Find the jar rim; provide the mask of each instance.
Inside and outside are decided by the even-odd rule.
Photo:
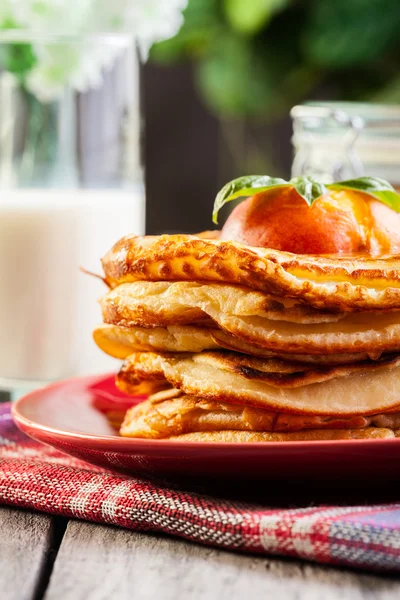
[[[370,103],[350,102],[321,102],[313,101],[298,105],[293,107],[290,114],[294,121],[301,124],[305,130],[310,129],[315,130],[329,128],[334,130],[346,127],[359,131],[367,129],[383,129],[395,126],[400,126],[400,106]]]

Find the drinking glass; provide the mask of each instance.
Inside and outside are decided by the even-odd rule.
[[[119,238],[128,233],[143,234],[145,225],[145,201],[140,146],[141,121],[138,59],[133,38],[127,35],[101,35],[82,38],[48,36],[37,39],[0,32],[0,328],[2,335],[0,350],[0,386],[3,390],[22,389],[60,378],[115,369],[114,361],[100,352],[92,340],[92,328],[102,320],[97,300],[107,289],[100,279],[82,272],[80,268],[101,275],[100,259]]]

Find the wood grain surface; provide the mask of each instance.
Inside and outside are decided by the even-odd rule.
[[[36,514],[0,506],[0,600],[26,600],[35,599],[40,595],[42,586],[45,582],[47,565],[51,562],[51,554],[53,546],[55,523],[53,519],[46,515]]]
[[[171,538],[142,534],[106,526],[70,521],[60,548],[46,595],[46,600],[126,600],[130,599],[151,600],[230,600],[254,598],[300,600],[398,600],[400,596],[400,579],[365,574],[281,559],[247,556],[203,547]]]

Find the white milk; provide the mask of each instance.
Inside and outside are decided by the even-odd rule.
[[[97,300],[107,289],[101,281],[80,272],[80,266],[102,275],[100,259],[120,237],[129,233],[144,234],[145,206],[143,189],[139,186],[137,191],[105,190],[4,190],[0,192],[0,321],[1,342],[0,349],[0,379],[6,387],[13,379],[20,386],[27,382],[43,382],[78,374],[93,373],[116,369],[119,362],[101,353],[92,340],[92,328],[102,320]]]

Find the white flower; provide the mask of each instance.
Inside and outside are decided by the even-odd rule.
[[[187,4],[187,0],[0,0],[0,3],[9,3],[14,21],[29,34],[49,34],[55,36],[77,36],[89,33],[93,34],[124,33],[132,35],[137,39],[152,43],[173,36],[183,23],[182,11]]]
[[[51,101],[62,94],[65,85],[69,84],[80,91],[101,85],[103,69],[111,66],[123,46],[112,39],[106,40],[107,36],[129,36],[135,40],[141,52],[142,58],[147,58],[148,52],[153,43],[173,36],[179,29],[183,21],[182,12],[188,0],[0,0],[0,27],[2,14],[10,14],[14,22],[30,37],[34,40],[33,48],[38,61],[26,78],[27,86],[41,101]],[[56,43],[39,42],[47,36],[51,36]],[[67,36],[74,39],[61,39]],[[102,38],[96,35],[103,34]]]
[[[149,0],[139,1],[125,0],[124,4],[126,5],[125,14],[126,31],[134,32],[139,46],[142,51],[143,58],[147,58],[148,51],[153,43],[167,39],[175,35],[183,23],[182,10],[187,6],[187,0]]]
[[[12,6],[13,16],[17,24],[28,33],[37,34],[64,35],[76,35],[81,32],[86,21],[86,19],[90,18],[95,0],[9,0]]]
[[[25,30],[28,35],[38,36],[39,35],[78,35],[81,31],[86,19],[90,17],[91,11],[93,7],[93,0],[53,0],[7,0],[11,3],[13,14],[13,18],[20,28]]]
[[[107,44],[102,41],[91,40],[84,43],[74,44],[61,43],[48,45],[34,44],[33,48],[38,59],[36,64],[26,78],[26,86],[41,102],[49,102],[61,96],[66,85],[70,85],[76,90],[81,92],[100,87],[103,80],[103,70],[111,67],[116,57],[123,51],[124,47],[120,45]]]

